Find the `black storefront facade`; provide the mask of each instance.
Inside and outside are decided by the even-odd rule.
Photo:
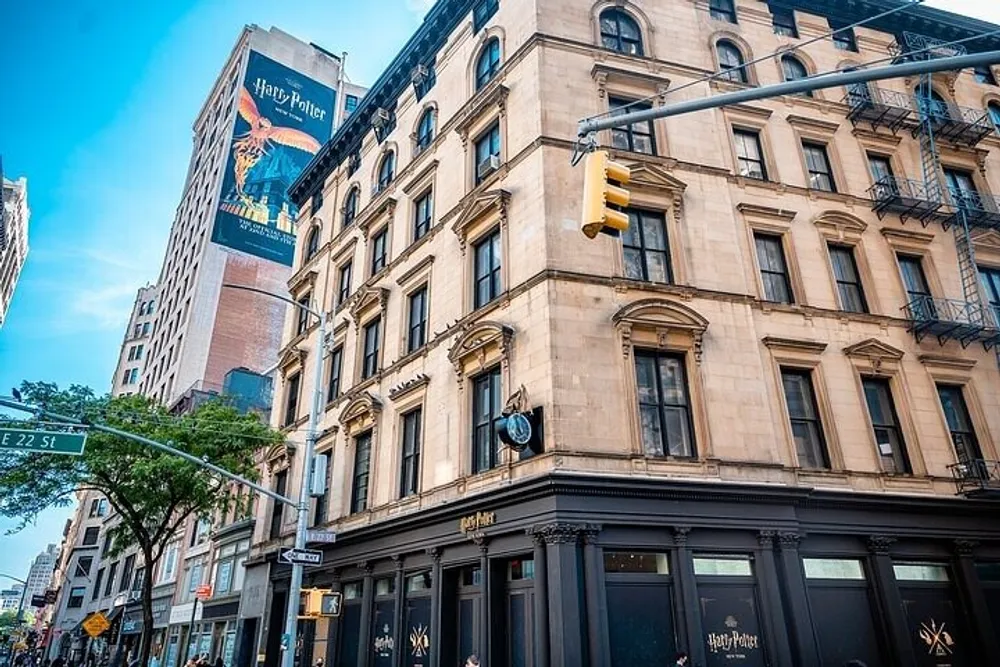
[[[441,507],[342,534],[326,551],[324,566],[306,572],[305,585],[343,591],[343,613],[337,620],[302,621],[299,663],[357,667],[452,667],[474,652],[490,667],[671,664],[676,651],[690,652],[693,664],[709,667],[839,667],[852,658],[875,666],[969,667],[1000,662],[1000,502],[959,498],[874,495],[799,488],[641,480],[554,473]],[[289,568],[272,564],[271,620],[283,618]],[[262,642],[266,667],[278,665],[281,623],[270,622]]]

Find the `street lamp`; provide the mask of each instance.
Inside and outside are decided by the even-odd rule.
[[[296,507],[297,515],[294,546],[297,550],[305,548],[308,523],[308,509],[310,494],[310,478],[317,435],[317,426],[322,397],[322,376],[326,334],[326,315],[321,306],[318,312],[287,297],[249,286],[227,283],[223,283],[222,287],[253,292],[283,301],[318,318],[319,322],[318,336],[314,348],[314,372],[312,398],[308,421],[298,503]],[[282,663],[282,667],[294,667],[294,659],[297,636],[298,609],[302,583],[304,566],[298,562],[293,562],[286,613]]]

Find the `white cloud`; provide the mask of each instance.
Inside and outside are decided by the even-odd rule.
[[[405,3],[408,10],[422,16],[427,13],[434,4],[435,4],[436,0],[405,0]]]

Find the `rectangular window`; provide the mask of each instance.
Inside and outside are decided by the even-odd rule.
[[[874,183],[891,183],[893,179],[893,173],[889,157],[868,153],[868,158],[870,173]]]
[[[402,415],[402,442],[401,447],[402,451],[399,494],[401,498],[418,493],[420,489],[419,478],[419,470],[421,443],[421,432],[422,410],[419,408]]]
[[[852,559],[810,558],[802,558],[806,579],[853,580],[865,581],[864,569],[860,560]]]
[[[99,537],[99,527],[86,527],[82,543],[83,546],[89,546],[97,544]]]
[[[896,473],[910,473],[910,468],[888,379],[867,377],[862,380],[867,407],[873,430],[879,455],[886,471]]]
[[[612,146],[619,149],[651,155],[656,155],[653,120],[633,123],[625,127],[612,128]],[[614,97],[609,97],[609,111],[612,116],[620,115],[624,113],[652,109],[651,103],[636,102]]]
[[[83,604],[86,591],[86,587],[73,587],[71,589],[67,604],[67,608],[80,608]]]
[[[993,322],[996,326],[1000,321],[1000,269],[990,267],[980,266],[978,268],[979,272],[980,284],[986,295],[988,304],[993,314]]]
[[[772,25],[775,34],[796,38],[799,37],[793,10],[775,7],[769,7],[772,17]]]
[[[605,550],[603,556],[605,573],[609,574],[620,573],[640,573],[666,575],[670,575],[668,554],[663,553],[621,552]]]
[[[848,312],[863,313],[869,313],[852,247],[830,244],[828,247],[838,292],[841,310]]]
[[[767,173],[760,141],[759,132],[751,130],[739,129],[733,129],[733,136],[736,149],[738,165],[738,174],[743,177],[761,180],[767,180]]]
[[[922,257],[899,254],[897,258],[907,296],[906,302],[914,319],[923,320],[935,319],[936,309],[922,265]]]
[[[372,237],[372,252],[371,275],[375,275],[385,268],[387,261],[387,247],[388,225]]]
[[[284,504],[274,500],[272,503],[271,517],[269,529],[269,539],[274,539],[280,536],[283,521]],[[274,492],[280,495],[284,495],[286,491],[288,473],[287,469],[279,472],[275,475],[274,484]]]
[[[409,311],[407,344],[408,352],[412,352],[423,346],[426,341],[427,315],[427,287],[424,286],[409,296]]]
[[[91,600],[97,600],[100,595],[101,588],[105,570],[102,568],[98,570],[95,580],[94,586],[91,593]]]
[[[473,379],[473,441],[472,470],[473,474],[491,469],[499,464],[499,442],[495,427],[500,415],[502,405],[500,368],[498,367],[481,374]]]
[[[344,303],[349,297],[351,293],[351,278],[352,264],[349,262],[340,267],[339,272],[337,305],[338,307]]]
[[[978,65],[973,67],[973,74],[976,81],[980,83],[995,86],[997,85],[997,81],[992,71],[991,65]]]
[[[345,111],[344,109],[345,116],[349,115],[355,111],[359,103],[359,99],[358,96],[348,94],[345,97]]]
[[[377,318],[364,327],[364,350],[362,368],[362,380],[367,379],[373,376],[378,372],[379,368],[380,336],[380,318]]]
[[[320,472],[323,476],[325,483],[323,487],[325,492],[315,498],[315,511],[313,521],[313,525],[318,526],[324,524],[328,519],[329,492],[330,486],[330,476],[332,465],[332,453],[328,453],[325,461],[325,465]]]
[[[322,190],[318,190],[312,195],[311,202],[311,210],[313,216],[317,216],[323,204],[324,198]]]
[[[782,240],[780,236],[755,232],[754,239],[763,288],[763,296],[768,301],[789,304],[794,302],[788,270],[785,260]]]
[[[693,556],[694,574],[701,576],[753,576],[752,560],[747,556],[705,556]]]
[[[94,558],[90,556],[83,556],[78,559],[73,577],[89,577]]]
[[[643,446],[647,456],[693,457],[695,453],[690,405],[684,357],[679,355],[636,350],[634,356]]]
[[[304,334],[309,325],[309,312],[310,294],[307,294],[297,300],[298,307],[296,309],[296,335],[298,336]]]
[[[331,352],[330,371],[327,400],[332,401],[339,397],[341,389],[341,383],[343,356],[343,346],[338,346]]]
[[[489,20],[498,10],[499,0],[480,0],[473,6],[473,27],[475,33],[484,27]]]
[[[107,578],[105,582],[105,586],[102,595],[107,596],[111,594],[114,586],[114,581],[116,576],[118,564],[117,562],[110,564]]]
[[[415,201],[414,210],[415,215],[414,224],[414,241],[419,240],[429,232],[432,224],[432,206],[433,200],[431,191],[428,191]]]
[[[893,569],[895,578],[899,581],[938,582],[949,582],[950,578],[948,569],[945,565],[922,563],[901,563],[893,563]]]
[[[823,431],[809,371],[783,368],[781,373],[784,392],[799,464],[806,468],[829,468],[829,461]]]
[[[734,0],[710,0],[710,14],[713,19],[730,22],[731,23],[737,23]]]
[[[179,546],[179,542],[171,542],[166,548],[162,557],[159,581],[161,583],[165,583],[173,580],[175,576]]]
[[[105,558],[111,549],[113,542],[113,536],[107,535],[102,546],[100,555],[102,559]]]
[[[672,272],[670,260],[668,235],[663,214],[639,209],[626,209],[629,219],[629,226],[622,236],[625,270],[626,277],[636,280],[672,284]]]
[[[839,50],[858,52],[855,34],[853,28],[847,27],[849,24],[844,23],[832,20],[829,20],[830,29],[835,31],[832,36],[834,46]]]
[[[284,418],[282,425],[284,427],[291,425],[296,421],[298,416],[297,411],[299,398],[301,377],[298,372],[288,378],[286,390]]]
[[[150,324],[151,323],[147,322],[142,325],[142,335],[144,336],[149,334],[150,330]]]
[[[982,458],[978,442],[965,401],[962,386],[938,384],[937,390],[958,462],[968,462]]]
[[[959,208],[974,209],[981,208],[981,201],[971,173],[967,171],[945,168],[944,173],[950,196],[954,205]]]
[[[355,440],[355,455],[353,471],[353,479],[351,499],[351,513],[363,512],[367,509],[371,446],[371,432],[359,436]]]
[[[475,170],[476,177],[475,181],[476,186],[499,166],[500,154],[500,134],[499,123],[496,123],[475,141]]]
[[[118,593],[124,591],[130,587],[136,559],[135,553],[126,557],[123,567],[118,589]]]
[[[498,297],[502,289],[501,278],[501,265],[500,230],[496,229],[474,245],[474,308],[478,309]]]
[[[802,146],[809,175],[808,184],[809,188],[830,192],[837,192],[832,172],[832,168],[828,157],[826,145],[803,141]]]

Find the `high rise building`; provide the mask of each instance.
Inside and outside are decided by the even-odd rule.
[[[45,550],[37,555],[30,567],[27,579],[27,596],[29,600],[34,595],[43,595],[49,586],[59,557],[59,549],[57,544],[49,544]]]
[[[131,316],[127,326],[118,361],[112,380],[112,396],[137,394],[147,368],[145,361],[148,355],[154,317],[157,310],[159,289],[154,285],[147,285],[138,289]]]
[[[143,344],[141,369],[126,359],[132,344],[126,341],[115,382],[118,387],[128,369],[130,382],[138,374],[136,389],[171,406],[191,392],[220,393],[227,373],[236,367],[261,372],[275,364],[284,309],[280,301],[222,287],[226,282],[286,295],[294,240],[292,224],[297,212],[286,194],[288,186],[331,135],[336,124],[356,102],[364,90],[345,81],[342,58],[278,30],[247,26],[242,32],[195,121],[189,169],[157,283],[156,305],[150,336]]]
[[[13,584],[10,588],[0,589],[0,613],[16,611],[21,603],[24,586],[21,584]],[[27,609],[28,602],[26,599],[24,603],[24,608]]]
[[[28,226],[30,214],[27,199],[27,181],[23,176],[15,181],[4,178],[0,164],[0,183],[2,183],[2,197],[0,197],[0,327],[3,326],[21,272],[28,253]]]
[[[600,133],[595,139],[631,170],[627,232],[589,240],[579,229],[584,170],[572,165],[578,120],[773,83],[881,59],[931,57],[950,52],[940,40],[968,39],[960,48],[997,50],[999,27],[919,5],[886,1],[628,0],[439,0],[354,113],[290,190],[300,210],[292,294],[329,312],[330,338],[322,368],[323,397],[317,451],[325,455],[326,492],[312,501],[310,525],[337,534],[305,584],[343,592],[342,615],[302,620],[300,664],[458,665],[474,652],[490,667],[672,664],[676,651],[688,652],[694,665],[841,665],[852,659],[887,665],[1000,664],[999,377],[995,349],[1000,341],[1000,142],[987,112],[1000,98],[995,66],[782,97],[634,124]],[[285,323],[272,419],[295,445],[266,453],[263,482],[297,498],[318,331],[315,323],[290,311]],[[294,513],[267,501],[257,521],[245,590],[271,592],[242,600],[241,617],[266,631],[260,645],[265,667],[278,664],[289,574],[275,557],[293,539]],[[848,26],[894,7],[906,9],[860,26]]]

